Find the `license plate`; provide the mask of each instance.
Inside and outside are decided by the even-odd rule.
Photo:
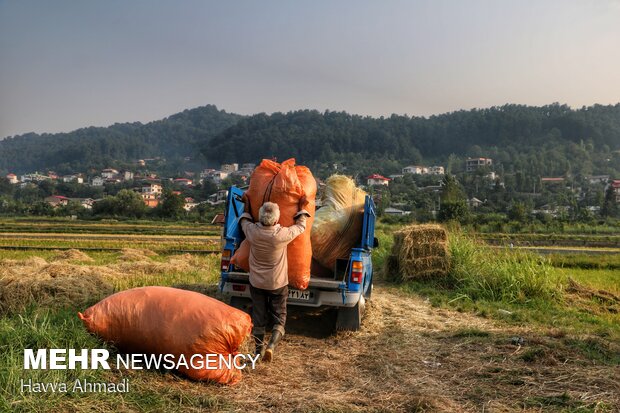
[[[309,291],[304,291],[293,289],[289,289],[288,296],[289,299],[294,299],[308,301],[310,300],[310,295],[311,295]]]

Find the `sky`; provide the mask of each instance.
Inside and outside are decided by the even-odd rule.
[[[513,103],[535,105],[559,102],[575,107],[620,103],[620,0],[380,0],[245,1],[151,0],[0,0],[0,138],[28,132],[62,132],[88,126],[106,126],[117,122],[152,121],[192,107],[213,104],[229,112],[248,114],[302,109],[333,110],[372,116],[403,114],[420,116]]]

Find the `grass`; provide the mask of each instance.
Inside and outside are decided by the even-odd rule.
[[[517,302],[523,302],[534,298],[553,299],[557,294],[560,286],[559,279],[554,276],[551,266],[548,261],[538,255],[523,251],[493,250],[471,238],[458,233],[451,233],[449,243],[449,247],[451,255],[451,268],[447,282],[454,286],[457,291],[472,300],[485,299],[492,301]]]
[[[617,294],[620,289],[620,272],[608,269],[557,268],[558,258],[554,256],[549,259],[531,252],[517,250],[500,250],[491,248],[466,235],[453,231],[450,236],[451,269],[448,277],[412,281],[399,285],[399,289],[407,293],[426,297],[433,306],[455,309],[462,312],[470,312],[516,326],[532,326],[553,331],[558,334],[591,335],[616,344],[620,342],[620,316],[613,308],[597,299],[565,292],[569,278],[591,289],[601,289]],[[392,243],[387,239],[373,258],[377,266],[381,266]],[[389,226],[379,227],[379,239],[388,238],[397,229]],[[593,262],[604,256],[589,256],[589,260]],[[612,364],[618,360],[607,358]],[[611,261],[617,258],[604,258]]]
[[[599,269],[620,270],[620,253],[616,254],[600,255],[590,255],[581,253],[579,254],[550,254],[548,257],[554,266],[562,268],[591,269]]]

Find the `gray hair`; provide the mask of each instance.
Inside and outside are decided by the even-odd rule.
[[[280,217],[280,213],[279,206],[275,203],[269,202],[265,202],[261,207],[259,211],[259,220],[263,225],[268,226],[274,226],[278,221]]]

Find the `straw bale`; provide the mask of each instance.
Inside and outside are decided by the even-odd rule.
[[[400,281],[421,278],[445,276],[449,269],[449,253],[447,241],[447,231],[442,227],[435,224],[413,225],[404,228],[394,234],[394,242],[391,254],[386,261],[386,271],[389,278]]]

